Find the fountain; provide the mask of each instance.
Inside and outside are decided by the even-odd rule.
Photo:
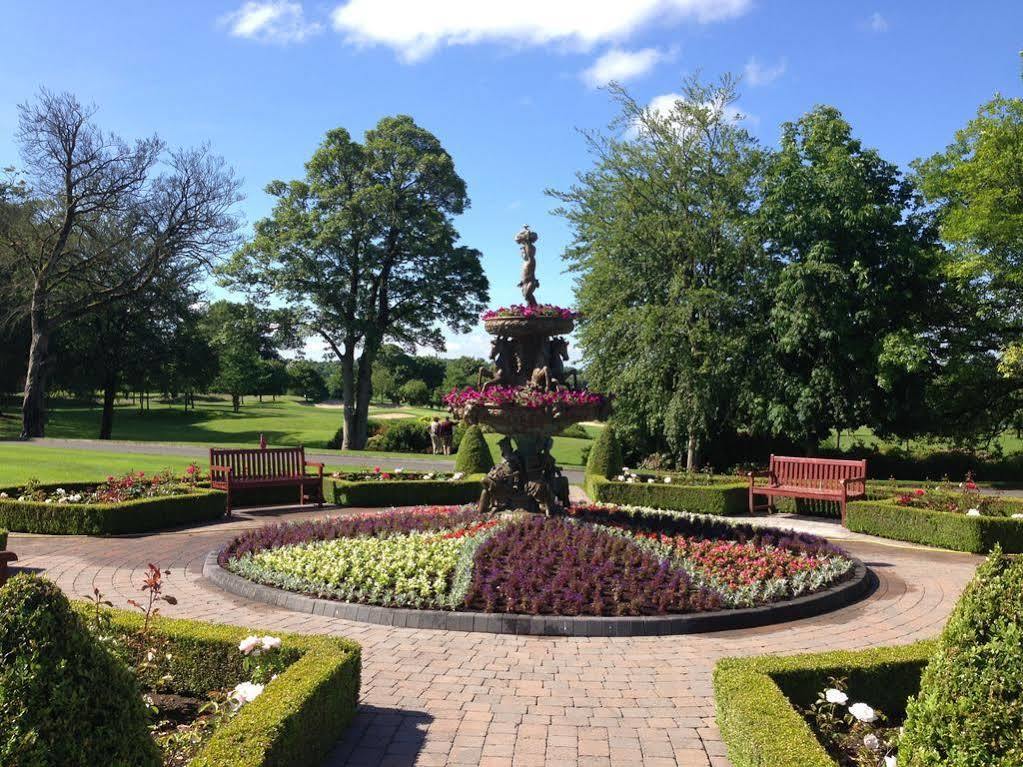
[[[563,336],[572,331],[577,314],[570,310],[538,303],[534,295],[539,283],[535,274],[537,233],[526,226],[516,236],[524,262],[520,286],[525,303],[484,313],[483,324],[492,337],[490,356],[493,367],[481,369],[477,386],[453,391],[444,399],[454,415],[468,423],[486,425],[503,436],[499,443],[503,460],[485,476],[479,505],[481,511],[524,510],[552,515],[568,505],[568,483],[550,453],[554,436],[573,423],[607,417],[609,404],[605,397],[578,387],[574,376],[570,386],[565,369],[569,343]]]

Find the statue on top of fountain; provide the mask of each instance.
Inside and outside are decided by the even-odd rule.
[[[523,229],[516,235],[515,240],[520,246],[523,262],[522,278],[519,285],[527,305],[536,307],[537,303],[534,294],[540,283],[535,276],[536,262],[536,250],[535,243],[538,239],[537,233],[531,230],[528,225],[524,225]]]

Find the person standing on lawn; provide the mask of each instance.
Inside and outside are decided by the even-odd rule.
[[[440,435],[444,455],[450,455],[452,450],[454,424],[448,416],[440,423],[438,428]]]
[[[431,452],[436,455],[440,454],[442,450],[441,438],[439,432],[441,424],[438,417],[433,417],[433,418],[428,428],[431,444]]]

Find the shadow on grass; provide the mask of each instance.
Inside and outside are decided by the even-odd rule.
[[[425,712],[360,705],[353,723],[324,762],[324,767],[388,765],[396,767],[404,767],[414,765],[424,745],[427,731],[434,718]]]

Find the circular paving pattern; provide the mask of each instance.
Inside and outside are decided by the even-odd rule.
[[[291,611],[224,593],[201,576],[207,554],[241,530],[285,515],[289,520],[339,513],[326,509],[322,512],[249,512],[234,521],[159,534],[112,538],[12,535],[8,547],[19,555],[19,564],[53,578],[71,597],[87,596],[95,585],[118,606],[137,596],[137,586],[149,561],[171,571],[166,588],[180,603],[165,607],[166,614],[250,626],[263,630],[344,635],[362,643],[364,665],[360,715],[328,761],[328,765],[488,765],[496,767],[569,764],[722,767],[729,765],[714,719],[711,674],[715,661],[723,656],[850,649],[909,642],[936,635],[980,559],[971,555],[880,543],[861,536],[847,536],[839,543],[877,575],[878,586],[865,600],[824,615],[760,628],[666,637],[555,638],[386,627]]]

